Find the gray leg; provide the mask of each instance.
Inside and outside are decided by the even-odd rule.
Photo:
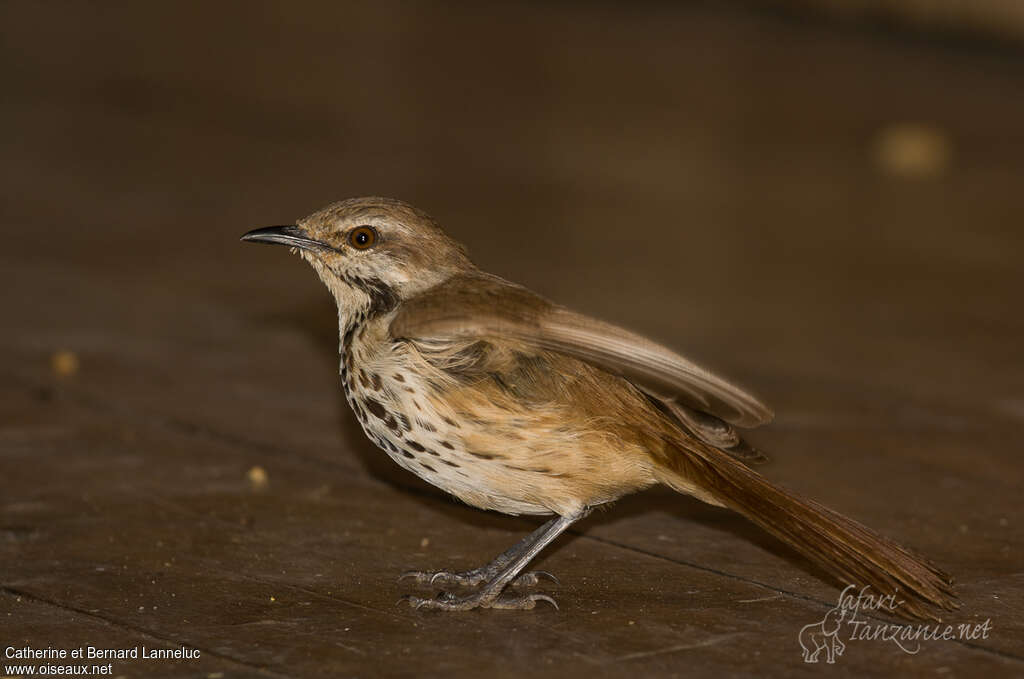
[[[521,596],[501,597],[503,591],[536,555],[574,522],[583,516],[583,513],[568,517],[558,517],[547,523],[523,541],[496,559],[495,563],[506,557],[506,562],[497,568],[497,573],[489,579],[481,590],[471,595],[460,597],[443,592],[433,599],[424,599],[410,596],[404,598],[415,608],[427,608],[452,611],[484,608],[533,609],[538,601],[546,601],[557,607],[556,602],[549,596],[542,594],[530,594]]]
[[[492,580],[507,565],[529,549],[558,519],[551,519],[497,557],[488,565],[463,572],[441,571],[409,571],[402,574],[398,580],[412,579],[419,585],[454,585],[466,587],[473,587]],[[546,577],[557,583],[555,576],[545,571],[536,571],[520,575],[512,582],[512,586],[529,586],[536,585],[541,577]]]

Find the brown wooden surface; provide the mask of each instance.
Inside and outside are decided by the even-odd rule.
[[[402,197],[431,212],[470,247],[478,264],[572,306],[650,334],[746,383],[776,408],[777,422],[750,437],[775,458],[763,473],[866,523],[929,556],[955,576],[964,605],[954,621],[992,621],[987,640],[930,643],[914,656],[881,642],[851,641],[830,673],[854,676],[1023,676],[1024,668],[1021,435],[1024,418],[1022,223],[1024,216],[1024,54],[987,53],[806,26],[763,15],[682,7],[377,5],[357,10],[325,3],[300,12],[236,5],[4,3],[0,8],[3,48],[0,286],[0,645],[200,648],[201,660],[114,662],[114,676],[460,676],[817,676],[826,667],[802,663],[796,635],[833,607],[839,590],[815,569],[734,515],[658,489],[623,501],[561,538],[538,564],[558,574],[560,609],[438,615],[393,605],[409,588],[395,581],[403,569],[480,565],[535,524],[463,508],[396,468],[361,436],[337,386],[334,309],[310,269],[281,250],[239,244],[236,238],[250,227],[288,222],[338,198],[377,193]],[[878,165],[877,141],[896,123],[925,124],[945,145],[944,160],[919,177],[896,176]],[[55,376],[50,357],[64,349],[79,357],[75,375]],[[253,466],[265,468],[270,483],[260,491],[246,477]]]
[[[971,0],[967,3],[956,0],[738,0],[752,7],[759,6],[773,10],[784,9],[796,12],[798,16],[812,15],[833,17],[846,21],[871,24],[878,27],[909,29],[926,33],[940,32],[950,37],[1010,41],[1018,44],[1024,37],[1024,4],[1016,0]]]

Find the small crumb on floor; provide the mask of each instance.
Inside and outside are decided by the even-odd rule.
[[[254,490],[263,490],[269,485],[269,478],[267,472],[260,466],[255,466],[248,470],[247,476],[249,483]]]
[[[423,538],[422,538],[420,542],[420,546],[421,548],[425,548],[429,546],[430,542],[429,538],[425,537]]]
[[[79,360],[77,354],[70,351],[62,350],[54,353],[51,358],[51,367],[54,374],[59,377],[70,377],[76,374],[79,369]]]
[[[876,164],[881,171],[888,175],[914,179],[940,176],[947,171],[951,162],[952,146],[948,136],[942,129],[932,125],[921,123],[896,123],[887,126],[880,130],[874,142],[874,156]]]

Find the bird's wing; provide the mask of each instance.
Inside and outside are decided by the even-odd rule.
[[[753,427],[770,421],[774,413],[755,397],[666,348],[634,333],[558,306],[522,287],[487,274],[475,273],[453,278],[403,303],[390,325],[391,336],[397,339],[424,340],[510,339],[545,350],[563,353],[628,379],[653,398],[671,406],[675,403],[742,427]]]

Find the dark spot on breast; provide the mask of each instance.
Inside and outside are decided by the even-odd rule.
[[[495,459],[505,459],[505,456],[496,454],[475,452],[476,451],[466,451],[471,455],[480,459],[488,460]]]
[[[404,382],[405,380],[404,376],[403,375],[399,373],[395,373],[392,378],[399,382]]]
[[[369,389],[371,384],[369,378],[364,370],[360,369],[359,372],[359,380],[364,389]]]
[[[403,427],[407,431],[411,431],[412,427],[409,418],[403,413],[397,413],[397,416],[401,422]]]
[[[383,405],[373,398],[368,398],[365,403],[365,407],[377,418],[383,420],[388,417],[387,412]]]
[[[546,474],[551,474],[551,469],[544,467],[522,467],[514,465],[506,464],[501,465],[507,468],[518,471]]]
[[[450,450],[454,450],[454,446],[450,443],[447,441],[441,441],[440,444],[444,447]]]
[[[456,422],[451,419],[447,417],[442,417],[443,421],[449,425],[450,426],[457,429],[461,427],[456,423]]]
[[[406,450],[402,450],[402,455],[407,458],[411,459],[415,459],[415,455],[411,453]]]
[[[457,463],[447,460],[442,459],[441,461],[445,464],[451,467],[456,468],[461,467]]]
[[[419,452],[425,452],[431,455],[438,456],[440,455],[438,453],[430,449],[426,448],[417,442],[408,440],[406,442],[410,448]]]
[[[427,431],[431,433],[436,432],[436,427],[431,423],[417,417],[415,421],[418,426]]]
[[[436,469],[430,466],[431,465],[423,464],[421,462],[421,466],[431,472],[436,473]]]
[[[404,390],[405,391],[410,394],[415,394],[415,390],[413,388],[409,387],[405,387]]]
[[[392,416],[388,415],[384,421],[385,425],[392,430],[397,434],[401,434],[401,428],[396,419]]]
[[[382,382],[381,377],[375,373],[371,375],[371,379],[373,386],[373,390],[380,391],[382,387]]]
[[[421,411],[422,410],[419,404],[416,400],[413,400],[412,402],[417,411]]]

